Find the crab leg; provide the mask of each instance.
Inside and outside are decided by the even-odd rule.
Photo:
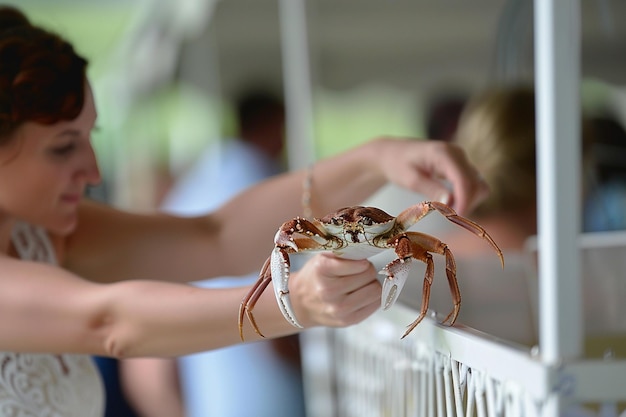
[[[397,258],[380,271],[385,275],[381,300],[382,308],[386,310],[396,302],[408,277],[413,258],[426,263],[420,313],[417,319],[409,325],[403,337],[409,334],[423,319],[428,311],[431,287],[434,277],[434,263],[431,253],[443,255],[446,260],[446,273],[454,306],[443,322],[453,325],[460,311],[461,297],[456,276],[456,265],[452,254],[446,244],[432,236],[407,230],[431,212],[436,210],[450,221],[462,227],[488,242],[497,253],[504,268],[504,259],[501,250],[485,230],[475,222],[459,215],[450,207],[442,203],[426,201],[405,209],[396,219],[378,208],[360,206],[346,207],[323,217],[310,220],[297,217],[282,224],[274,238],[275,247],[269,259],[265,262],[259,279],[241,303],[239,314],[239,331],[243,341],[243,318],[247,316],[256,333],[262,335],[255,321],[252,310],[271,280],[279,308],[286,320],[296,327],[302,327],[296,317],[290,298],[288,283],[290,275],[290,254],[306,251],[310,253],[327,251],[351,259],[364,259],[377,252],[394,248]]]
[[[258,300],[271,281],[273,283],[275,296],[282,314],[293,326],[301,328],[303,327],[296,318],[290,299],[288,286],[290,261],[286,249],[279,247],[275,247],[271,255],[265,262],[261,271],[259,278],[247,295],[245,296],[240,305],[238,322],[241,341],[244,341],[243,330],[243,321],[244,315],[247,316],[255,331],[259,336],[264,337],[259,328],[252,312]]]
[[[261,271],[259,278],[248,293],[241,302],[239,310],[238,323],[239,332],[241,340],[244,341],[243,324],[244,315],[247,316],[256,333],[261,337],[265,337],[260,331],[252,312],[256,303],[271,281],[271,278],[268,272],[270,261],[269,257],[265,262]]]
[[[433,201],[433,202],[426,201],[417,204],[405,210],[398,215],[397,222],[403,226],[405,231],[411,226],[431,212],[431,211],[436,210],[450,221],[462,227],[488,242],[493,247],[500,259],[503,268],[504,266],[504,258],[502,252],[490,235],[480,225],[469,219],[459,215],[450,207],[442,203]]]
[[[431,236],[416,232],[407,232],[398,237],[391,239],[390,243],[399,257],[387,265],[382,271],[388,275],[383,284],[383,308],[387,309],[396,301],[398,294],[408,275],[408,265],[412,257],[427,264],[423,282],[421,307],[419,316],[409,325],[402,338],[406,337],[423,319],[427,313],[429,305],[431,287],[434,277],[434,265],[431,252],[444,255],[446,260],[446,273],[454,307],[442,323],[454,324],[460,311],[461,297],[456,276],[456,266],[454,258],[446,244]]]

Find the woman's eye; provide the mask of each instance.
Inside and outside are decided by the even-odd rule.
[[[51,149],[51,153],[54,155],[59,156],[64,156],[69,155],[75,148],[75,143],[71,143],[66,145],[57,147]]]

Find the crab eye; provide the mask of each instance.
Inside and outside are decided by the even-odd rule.
[[[372,219],[368,217],[362,217],[361,222],[362,224],[367,226],[371,226],[373,223]]]
[[[333,225],[334,225],[338,226],[343,224],[343,218],[337,217],[333,217],[332,220]]]

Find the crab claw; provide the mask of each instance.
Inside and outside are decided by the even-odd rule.
[[[286,251],[279,247],[275,247],[271,255],[271,261],[270,265],[272,281],[277,301],[280,309],[284,317],[295,327],[303,328],[296,318],[293,308],[290,301],[288,285],[290,264],[288,255]]]
[[[386,265],[380,273],[387,276],[386,277],[383,282],[382,289],[381,306],[383,310],[386,310],[392,306],[397,300],[408,277],[412,259],[410,258],[398,258]]]
[[[292,248],[296,252],[298,252],[298,247],[294,241],[292,235],[281,228],[277,232],[275,235],[274,240],[276,246],[274,252],[280,248],[280,246],[286,246]],[[289,266],[289,262],[287,260],[287,266]]]

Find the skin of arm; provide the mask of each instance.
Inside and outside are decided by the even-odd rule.
[[[187,282],[214,276],[243,274],[259,270],[273,247],[273,235],[283,222],[302,214],[301,197],[305,171],[297,171],[275,177],[245,191],[214,212],[202,217],[184,219],[162,214],[147,216],[123,212],[85,201],[81,206],[79,227],[69,238],[64,246],[64,266],[88,279],[104,282],[129,279],[143,279]],[[314,215],[321,216],[345,206],[359,204],[389,181],[439,200],[445,197],[461,215],[476,201],[483,198],[487,191],[473,176],[474,172],[459,147],[441,142],[392,139],[377,139],[337,156],[317,162],[314,168],[312,186],[312,206]],[[440,182],[443,177],[452,185],[452,193]]]
[[[53,266],[1,257],[2,276],[11,278],[0,279],[0,314],[11,319],[0,321],[0,345],[3,349],[15,351],[61,353],[85,353],[122,358],[127,357],[169,357],[240,343],[236,321],[239,303],[247,291],[247,287],[209,290],[172,283],[137,280],[105,285],[87,282],[72,274]],[[298,275],[303,279],[294,279],[294,297],[300,299],[298,313],[307,326],[323,324],[338,326],[360,321],[376,309],[380,294],[380,287],[375,278],[376,273],[368,261],[352,262],[329,256],[321,256],[308,265]],[[273,294],[269,290],[261,299],[255,312],[269,338],[293,333],[298,330],[285,321],[278,309]],[[331,291],[315,295],[317,284]],[[309,315],[309,309],[318,309],[315,304],[324,305],[314,316]],[[256,339],[251,332],[250,340]]]
[[[300,213],[303,172],[298,171],[271,179],[243,193],[214,213],[193,219],[184,219],[160,214],[146,215],[128,213],[87,202],[81,204],[77,229],[68,237],[54,239],[61,265],[67,269],[15,260],[7,256],[0,257],[0,315],[12,319],[0,321],[0,346],[5,350],[18,351],[73,352],[118,357],[170,357],[240,343],[236,321],[240,302],[248,291],[247,287],[209,290],[162,281],[185,281],[257,270],[271,251],[273,234],[283,221]],[[313,180],[313,211],[318,215],[344,206],[357,204],[388,181],[434,196],[448,191],[437,179],[446,178],[453,186],[453,201],[461,212],[480,196],[482,191],[460,149],[442,143],[378,139],[353,150],[316,163]],[[380,284],[373,266],[368,260],[349,260],[317,254],[290,278],[290,290],[296,314],[304,326],[345,326],[359,322],[379,308]],[[255,315],[267,338],[296,333],[296,329],[282,317],[272,291],[268,289],[256,304]],[[259,337],[247,330],[246,340],[253,341]]]

